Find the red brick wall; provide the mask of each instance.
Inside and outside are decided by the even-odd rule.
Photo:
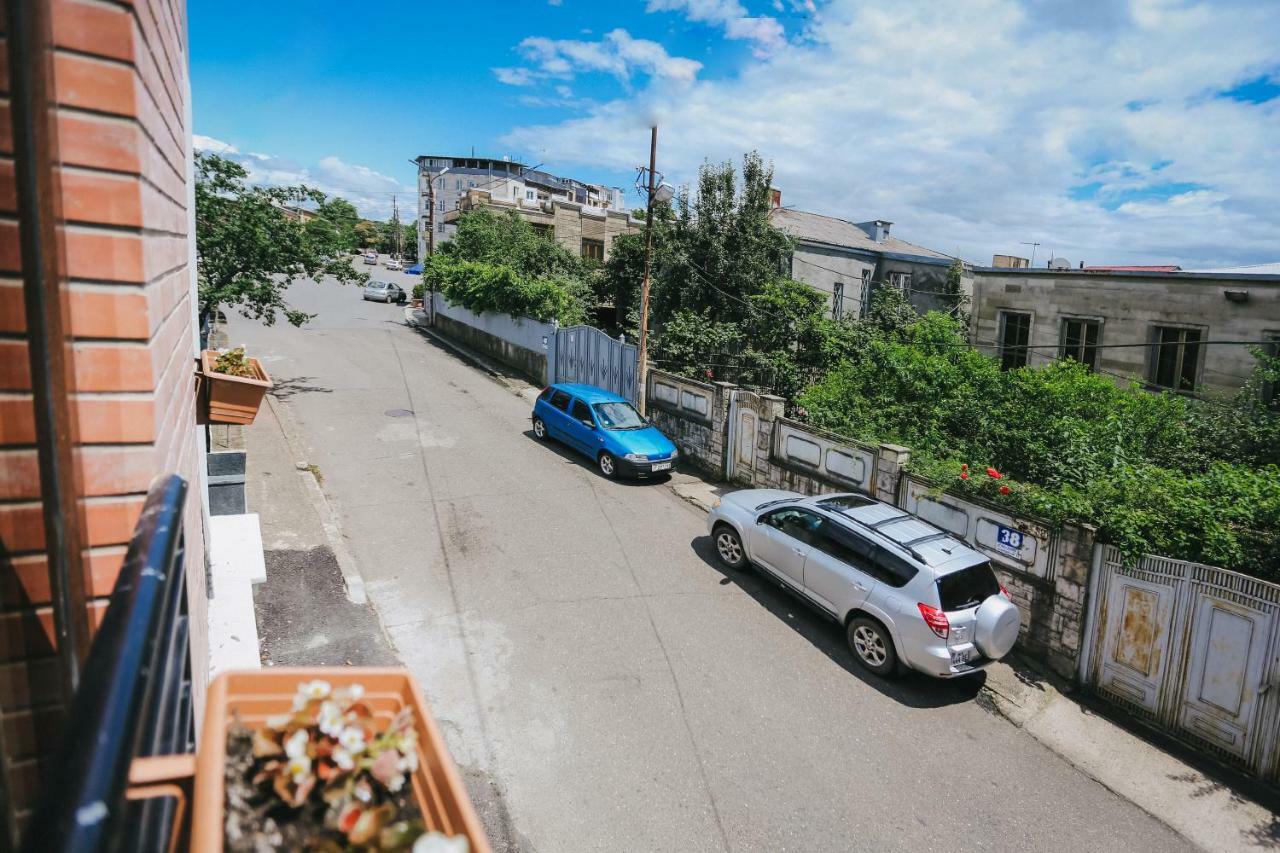
[[[69,330],[74,339],[74,410],[79,433],[76,455],[83,491],[85,540],[89,546],[86,573],[91,615],[99,613],[112,587],[146,491],[154,477],[175,471],[189,481],[187,560],[197,707],[202,707],[207,655],[200,431],[196,426],[192,371],[196,337],[189,229],[190,140],[186,17],[183,0],[49,0],[55,49],[53,67]],[[46,738],[37,737],[38,709],[56,700],[39,486],[15,210],[11,120],[7,100],[0,104],[0,699],[8,751],[23,757],[13,767],[15,799],[34,793],[36,770],[29,760]],[[0,90],[8,87],[7,57],[0,56]]]

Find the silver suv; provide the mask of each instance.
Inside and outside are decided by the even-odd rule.
[[[988,559],[959,540],[899,508],[858,494],[835,494],[810,497],[781,490],[746,490],[727,494],[709,516],[708,526],[721,562],[736,570],[753,563],[845,626],[849,645],[860,665],[881,676],[893,675],[904,665],[936,677],[948,678],[975,673],[1009,653],[1018,637],[1021,616],[997,578]]]

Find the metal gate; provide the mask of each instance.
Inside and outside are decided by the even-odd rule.
[[[580,325],[557,329],[555,336],[554,368],[549,371],[551,383],[584,383],[608,390],[637,403],[637,346],[627,343],[621,338],[612,338],[601,330],[588,326]]]
[[[1134,567],[1125,567],[1117,550],[1108,546],[1103,556],[1089,615],[1094,644],[1087,670],[1088,683],[1102,696],[1167,732],[1219,757],[1272,780],[1280,776],[1280,586],[1210,566],[1152,556],[1145,557]]]

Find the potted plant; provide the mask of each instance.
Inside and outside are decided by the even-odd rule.
[[[270,378],[258,359],[246,356],[244,348],[240,347],[224,352],[206,350],[201,353],[201,375],[203,384],[207,391],[207,421],[215,423],[252,424],[266,392],[272,385]]]
[[[415,308],[419,308],[423,307],[425,294],[425,285],[421,283],[416,283],[412,289],[412,298],[411,307]]]
[[[488,853],[490,847],[436,725],[413,678],[402,669],[333,668],[277,669],[223,673],[210,686],[197,764],[191,843],[193,851],[232,849],[383,850],[423,853]]]

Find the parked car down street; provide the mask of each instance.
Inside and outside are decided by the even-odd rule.
[[[363,255],[363,263],[367,265],[376,265],[378,261],[378,257],[376,253],[372,252],[368,252]]]
[[[832,494],[809,497],[781,490],[759,489],[729,493],[709,515],[707,524],[721,562],[734,570],[755,565],[844,626],[850,648],[860,665],[877,675],[890,676],[908,667],[935,677],[948,678],[974,674],[1007,655],[1018,638],[1021,616],[996,576],[987,557],[934,526],[894,506],[858,494]]]
[[[389,258],[384,262],[384,267],[389,270],[399,271],[403,270],[403,265],[400,260],[393,258]]]
[[[679,455],[675,444],[642,415],[623,397],[593,386],[581,384],[555,384],[543,390],[536,401],[531,418],[534,435],[540,439],[554,438],[591,458],[606,477],[627,476],[642,478],[671,472]]]
[[[389,303],[398,303],[404,301],[406,297],[405,291],[396,284],[380,281],[370,281],[363,289],[362,298],[367,301],[379,301]]]

